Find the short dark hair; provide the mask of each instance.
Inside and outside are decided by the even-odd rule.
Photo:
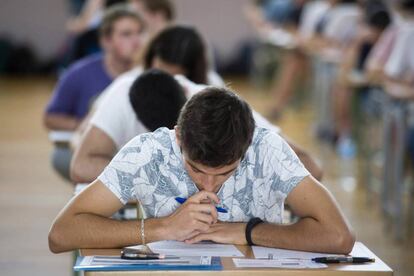
[[[203,90],[192,97],[185,105],[180,114],[177,125],[182,148],[190,160],[197,162],[210,167],[221,167],[233,163],[242,157],[251,143],[255,127],[255,122],[249,105],[232,91],[226,88],[208,87]]]
[[[364,15],[365,23],[369,26],[375,28],[379,30],[384,30],[391,22],[391,17],[388,8],[387,4],[382,0],[366,0],[363,5],[364,11]]]
[[[130,89],[129,96],[130,102],[137,117],[148,130],[153,131],[161,127],[165,127],[172,129],[176,124],[181,109],[187,100],[183,89],[175,79],[169,74],[159,70],[152,69],[143,73],[135,80]]]
[[[412,13],[414,12],[414,0],[399,0],[398,3],[399,7],[404,10],[409,12]]]
[[[175,18],[175,9],[173,4],[168,0],[140,0],[144,5],[147,10],[153,13],[155,13],[159,12],[163,14],[165,19],[169,21],[173,21]]]
[[[168,63],[181,66],[187,72],[186,77],[193,82],[201,84],[207,84],[207,62],[204,42],[199,34],[194,28],[185,26],[172,26],[165,29],[155,36],[148,46],[145,54],[144,55],[144,66],[146,69],[151,68],[154,59],[157,57]]]
[[[142,19],[138,13],[130,9],[127,5],[123,4],[115,4],[107,9],[104,14],[102,21],[99,27],[99,33],[100,37],[107,37],[111,35],[113,31],[113,27],[118,20],[128,17],[137,21],[142,29],[144,28],[144,23]]]

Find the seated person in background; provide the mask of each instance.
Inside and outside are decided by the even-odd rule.
[[[113,6],[104,16],[100,29],[100,39],[104,52],[100,54],[87,57],[73,64],[60,78],[44,115],[44,123],[49,130],[60,130],[73,131],[80,125],[81,121],[86,115],[93,101],[112,81],[116,77],[122,73],[131,69],[133,65],[133,61],[136,54],[141,45],[140,36],[143,26],[141,19],[136,13],[123,6]],[[60,149],[58,147],[53,160],[62,159],[69,160],[69,162],[63,162],[63,166],[58,169],[64,176],[68,176],[69,163],[70,161],[70,150],[61,148],[63,154],[59,154]]]
[[[353,141],[352,136],[351,108],[352,92],[352,87],[354,83],[350,82],[350,76],[357,72],[358,75],[364,76],[365,69],[365,65],[371,50],[391,21],[389,13],[386,4],[377,0],[365,1],[364,10],[364,19],[359,23],[358,33],[349,46],[344,55],[344,59],[341,63],[336,83],[333,89],[334,97],[334,104],[333,109],[335,117],[335,130],[338,138],[337,143],[337,152],[342,157],[351,156],[355,155],[356,150],[356,146]],[[367,83],[362,83],[359,85],[360,97],[362,93],[367,94],[371,88]]]
[[[76,148],[71,167],[71,177],[74,182],[92,182],[103,170],[118,151],[131,139],[138,135],[148,131],[148,127],[144,126],[136,115],[137,111],[133,109],[129,95],[131,86],[135,80],[142,72],[142,68],[137,68],[117,79],[105,92],[104,98],[97,108],[79,144]],[[223,86],[223,81],[212,71],[208,72],[204,46],[200,37],[193,28],[175,26],[163,31],[153,39],[144,58],[146,68],[157,68],[173,74],[185,74],[185,76],[176,76],[180,83],[185,88],[187,99],[202,89],[192,82]],[[300,158],[315,177],[321,178],[322,173],[320,168],[306,152],[296,145],[292,144]],[[278,129],[263,118],[256,112],[255,117],[260,126],[272,129]],[[146,106],[153,106],[150,110],[163,110],[164,106],[157,105],[158,99],[154,97]],[[161,124],[156,127],[165,126]]]
[[[174,4],[169,0],[129,0],[130,5],[141,15],[147,27],[146,32],[150,38],[152,37],[170,25],[174,21],[175,17],[175,11]]]
[[[322,185],[311,176],[285,141],[275,132],[255,126],[255,122],[249,105],[230,90],[223,88],[208,87],[191,98],[181,111],[177,125],[174,129],[161,128],[151,133],[141,134],[124,146],[102,173],[90,186],[70,201],[58,216],[52,226],[49,235],[49,247],[54,253],[83,248],[120,248],[124,246],[162,240],[175,240],[193,243],[203,240],[240,245],[252,244],[271,247],[331,253],[350,253],[355,240],[350,227],[332,196]],[[143,207],[146,219],[138,221],[117,221],[109,218],[131,198],[137,199]],[[300,219],[295,224],[283,224],[282,216],[285,202]],[[226,209],[228,213],[217,213],[216,203]],[[183,205],[178,204],[174,197],[188,198]]]

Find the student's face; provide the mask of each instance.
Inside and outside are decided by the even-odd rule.
[[[189,175],[198,188],[199,190],[203,190],[211,192],[217,193],[224,182],[229,178],[230,178],[239,165],[240,160],[238,160],[232,164],[223,166],[218,168],[212,168],[190,160],[186,155],[184,151],[183,153],[184,165]]]
[[[191,160],[187,155],[183,149],[182,154],[185,168],[190,177],[196,185],[200,191],[204,190],[207,191],[217,193],[224,182],[231,177],[240,164],[240,159],[235,162],[231,164],[215,168],[206,166],[197,162]],[[181,142],[178,133],[178,127],[175,128],[176,138],[179,147],[181,148]]]
[[[156,13],[152,12],[147,9],[142,1],[136,0],[130,0],[130,4],[135,11],[139,14],[140,14],[144,21],[147,27],[147,31],[152,35],[154,35],[160,31],[161,31],[163,27],[167,26],[169,23],[166,19],[160,12]]]
[[[141,47],[141,31],[142,25],[134,19],[126,17],[119,20],[115,22],[111,35],[107,38],[104,38],[104,45],[105,51],[111,52],[116,57],[125,61],[132,61],[136,57],[138,52]]]
[[[165,62],[160,58],[156,56],[152,62],[152,64],[151,68],[158,69],[168,73],[172,75],[176,75],[180,74],[182,75],[186,75],[187,72],[181,66]]]

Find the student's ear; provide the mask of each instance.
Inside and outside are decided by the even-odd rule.
[[[176,124],[176,126],[174,126],[175,135],[177,143],[179,147],[181,146],[181,142],[179,128]]]

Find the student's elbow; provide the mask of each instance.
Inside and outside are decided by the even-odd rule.
[[[61,230],[64,229],[55,222],[51,229],[50,229],[48,237],[48,243],[50,251],[54,253],[61,253],[70,250],[66,244],[65,245],[65,241],[66,241],[64,232]]]
[[[354,246],[356,239],[355,235],[352,230],[346,229],[339,233],[334,244],[336,248],[335,251],[340,254],[349,254],[352,250]]]
[[[43,123],[44,127],[50,130],[54,130],[54,128],[55,128],[50,115],[51,114],[45,113],[43,115]]]
[[[84,169],[84,163],[83,159],[75,154],[70,166],[70,176],[71,180],[75,183],[86,183],[91,181],[88,179]]]

